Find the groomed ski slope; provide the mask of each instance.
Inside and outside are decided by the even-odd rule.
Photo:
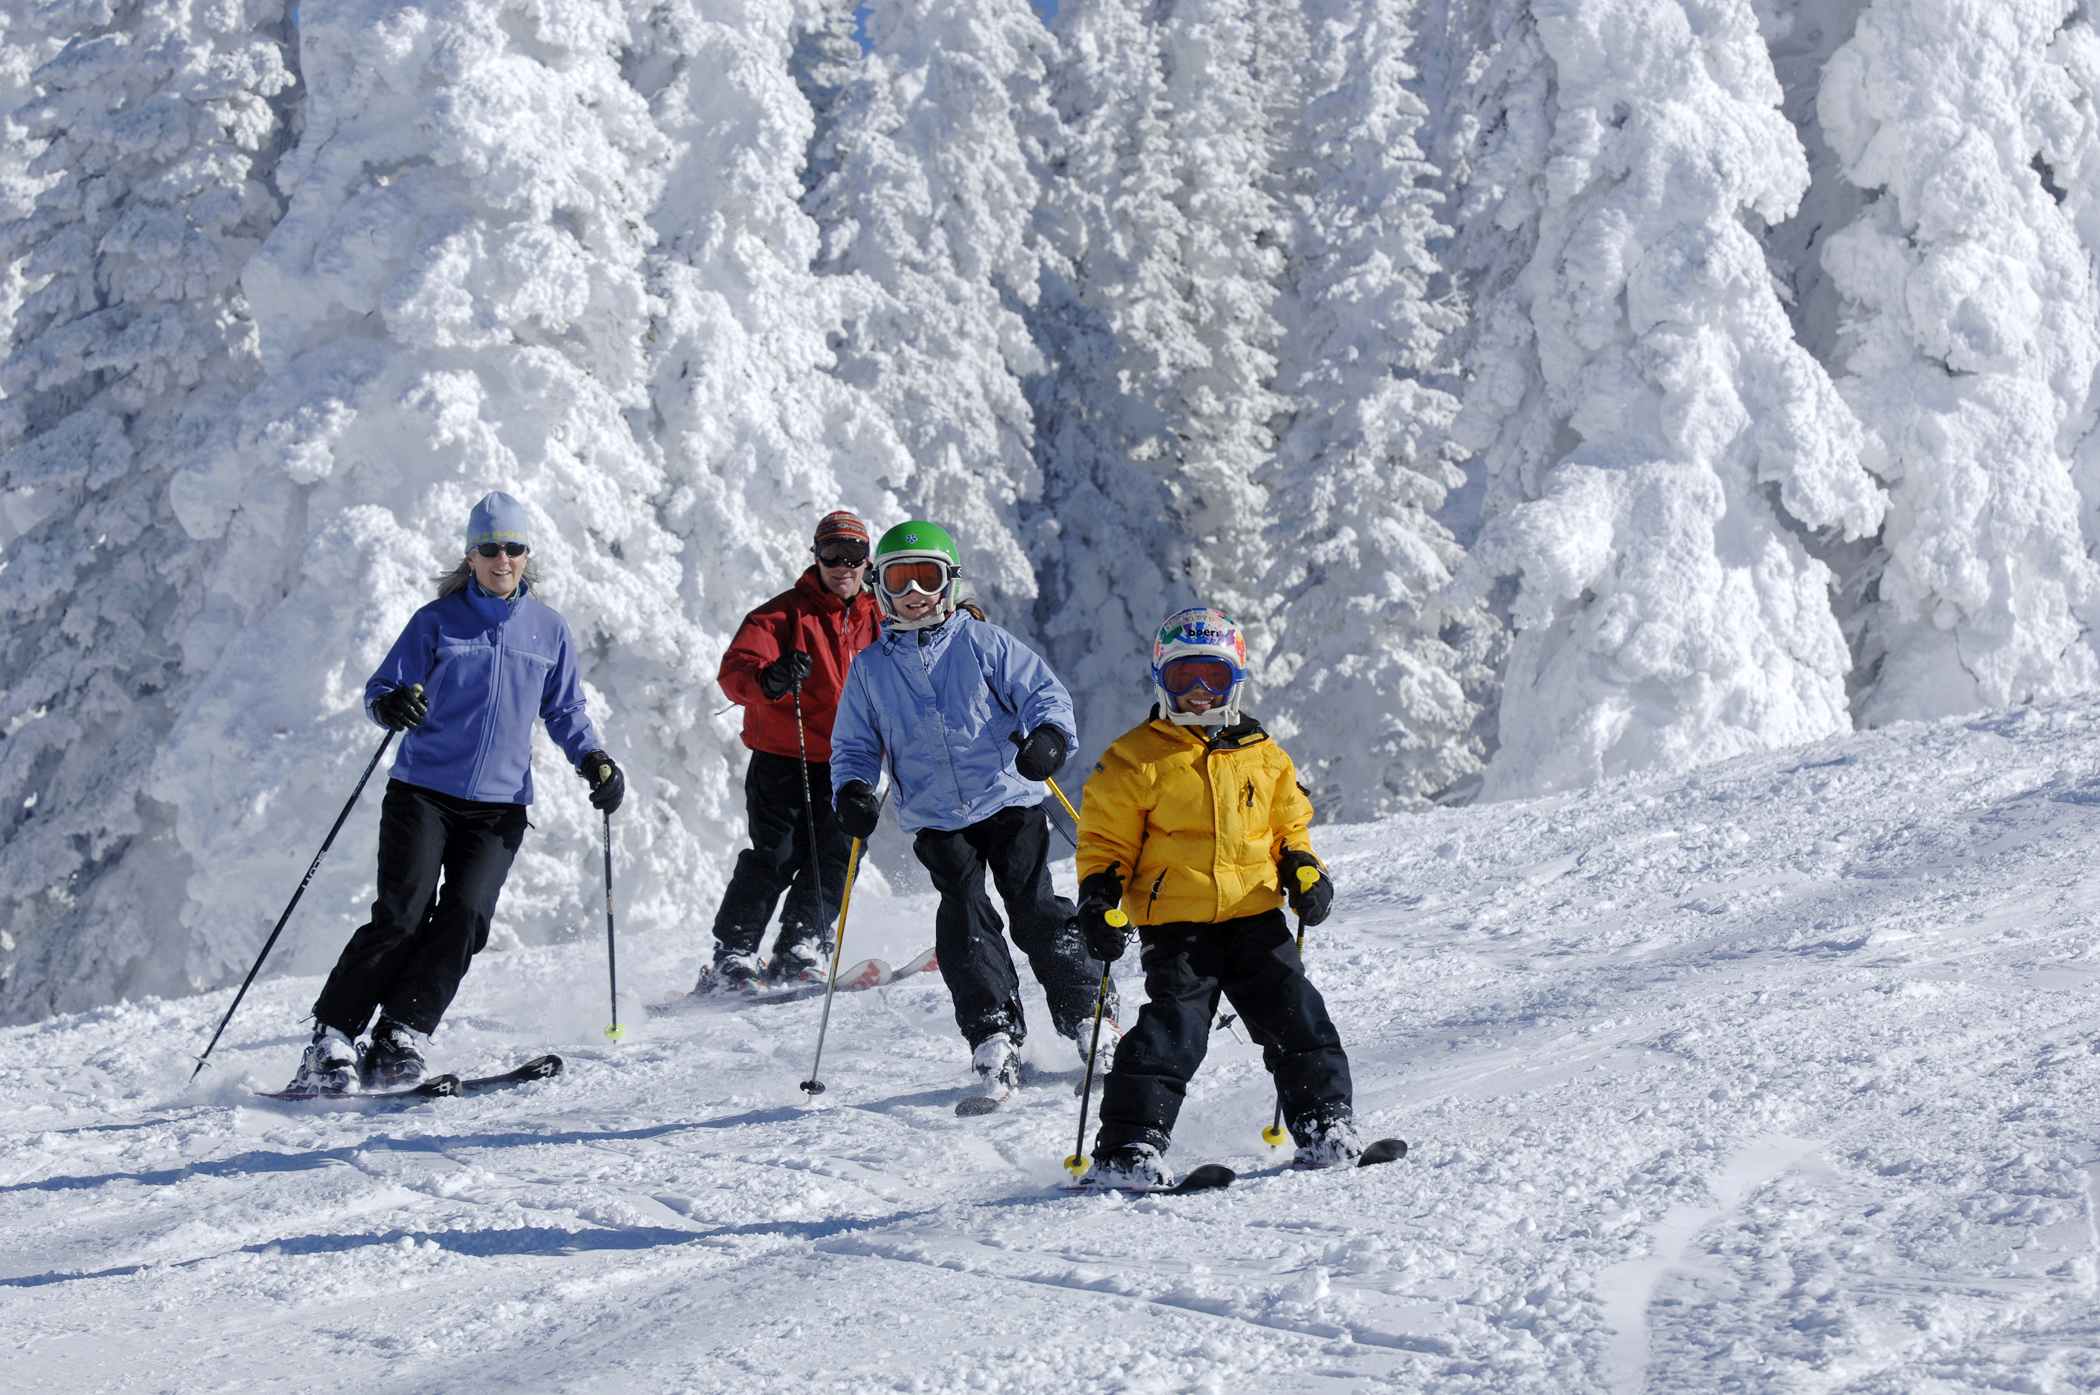
[[[0,1033],[0,1383],[22,1391],[1349,1391],[2050,1391],[2100,1389],[2094,1188],[2100,1110],[2099,705],[2081,704],[1879,731],[1664,779],[1321,831],[1344,892],[1308,954],[1351,1050],[1365,1132],[1408,1137],[1410,1160],[1359,1174],[1289,1174],[1257,1139],[1271,1101],[1253,1049],[1220,1032],[1179,1128],[1173,1162],[1224,1161],[1244,1174],[1233,1190],[1173,1200],[1066,1196],[1055,1190],[1075,1120],[1067,1047],[1044,1034],[1028,1043],[1039,1081],[1009,1113],[959,1121],[965,1057],[934,978],[839,1000],[818,1108],[802,1100],[819,1003],[646,1020],[639,1006],[689,982],[699,942],[624,945],[630,1037],[603,1039],[603,940],[484,957],[437,1042],[440,1067],[482,1073],[555,1048],[572,1062],[565,1077],[505,1094],[383,1111],[254,1102],[291,1070],[314,980],[269,981],[242,1011],[209,1092],[185,1093],[185,1070],[229,995],[119,1007]],[[929,940],[929,899],[867,895],[855,901],[848,952],[905,959]]]

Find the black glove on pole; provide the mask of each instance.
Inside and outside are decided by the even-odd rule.
[[[208,1062],[208,1058],[244,997],[326,854],[398,730],[389,724],[389,730],[372,757],[289,902],[270,934],[203,1053],[199,1056],[191,1078],[192,1082]],[[422,690],[420,685],[414,685],[409,691],[420,704]]]
[[[579,774],[585,779],[591,790],[590,799],[593,807],[609,815],[617,809],[624,800],[625,781],[623,773],[609,755],[601,749],[588,753],[579,767]]]
[[[428,705],[422,694],[421,684],[402,688],[394,688],[383,694],[373,704],[373,712],[388,729],[396,732],[417,728],[427,715]]]
[[[1317,926],[1326,919],[1331,908],[1333,893],[1332,881],[1324,874],[1317,860],[1309,853],[1293,849],[1285,852],[1278,860],[1280,880],[1290,908],[1308,925]]]
[[[1127,944],[1128,918],[1118,911],[1123,891],[1122,879],[1119,874],[1120,862],[1114,862],[1106,869],[1091,874],[1079,883],[1081,897],[1076,918],[1089,955],[1106,965],[1120,958]]]
[[[801,650],[791,650],[760,671],[758,680],[761,691],[769,700],[776,700],[788,692],[798,690],[800,685],[812,672],[813,662],[811,655]]]
[[[1011,734],[1010,739],[1017,747],[1015,770],[1025,779],[1033,781],[1046,781],[1061,769],[1069,752],[1069,743],[1063,731],[1053,724],[1038,725],[1024,740],[1018,733]]]
[[[872,836],[878,825],[881,805],[872,787],[866,781],[850,780],[838,790],[834,800],[834,812],[840,827],[852,837],[864,841]]]

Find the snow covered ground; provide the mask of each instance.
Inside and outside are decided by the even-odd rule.
[[[208,1092],[182,1081],[228,994],[121,1006],[0,1031],[0,1376],[9,1390],[958,1390],[1903,1391],[2100,1389],[2095,1170],[2100,1113],[2099,704],[2081,703],[1859,735],[1674,776],[1321,832],[1344,894],[1308,954],[1352,1051],[1366,1131],[1412,1141],[1405,1163],[1353,1174],[1289,1174],[1257,1138],[1271,1102],[1254,1050],[1221,1031],[1180,1127],[1173,1162],[1224,1161],[1243,1173],[1232,1190],[1181,1199],[1064,1196],[1056,1188],[1076,1117],[1064,1044],[1032,1039],[1038,1083],[1010,1113],[957,1120],[965,1063],[938,980],[913,979],[836,1004],[819,1105],[802,1100],[819,1004],[644,1019],[639,1006],[689,982],[700,946],[663,937],[623,945],[629,1039],[603,1039],[603,941],[493,953],[478,965],[437,1044],[442,1066],[478,1072],[554,1048],[571,1061],[562,1078],[506,1094],[392,1110],[256,1101],[290,1074],[313,979],[268,980],[240,1013]],[[905,959],[931,939],[926,898],[868,894],[854,904],[847,951]]]

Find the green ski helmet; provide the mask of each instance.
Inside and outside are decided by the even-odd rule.
[[[873,551],[871,579],[879,607],[894,629],[913,630],[939,626],[955,611],[961,598],[960,577],[962,570],[958,549],[951,536],[937,524],[912,519],[885,531]],[[937,601],[932,610],[918,620],[905,620],[896,609],[896,598],[914,590],[934,595]],[[892,592],[893,579],[899,588]]]

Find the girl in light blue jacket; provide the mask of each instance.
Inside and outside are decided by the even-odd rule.
[[[875,831],[880,805],[873,789],[888,768],[899,818],[941,897],[936,916],[936,956],[983,1089],[966,1113],[1006,1099],[1019,1082],[1019,1049],[1026,1032],[1016,970],[984,884],[988,870],[1009,915],[1012,935],[1045,992],[1055,1029],[1085,1052],[1081,1027],[1089,1027],[1103,967],[1089,956],[1072,922],[1074,906],[1051,889],[1044,784],[1062,765],[1077,734],[1069,693],[1039,656],[960,597],[958,550],[944,529],[915,520],[886,532],[873,556],[874,590],[885,617],[882,637],[853,661],[832,733],[832,774],[838,823],[851,836],[864,839]]]

